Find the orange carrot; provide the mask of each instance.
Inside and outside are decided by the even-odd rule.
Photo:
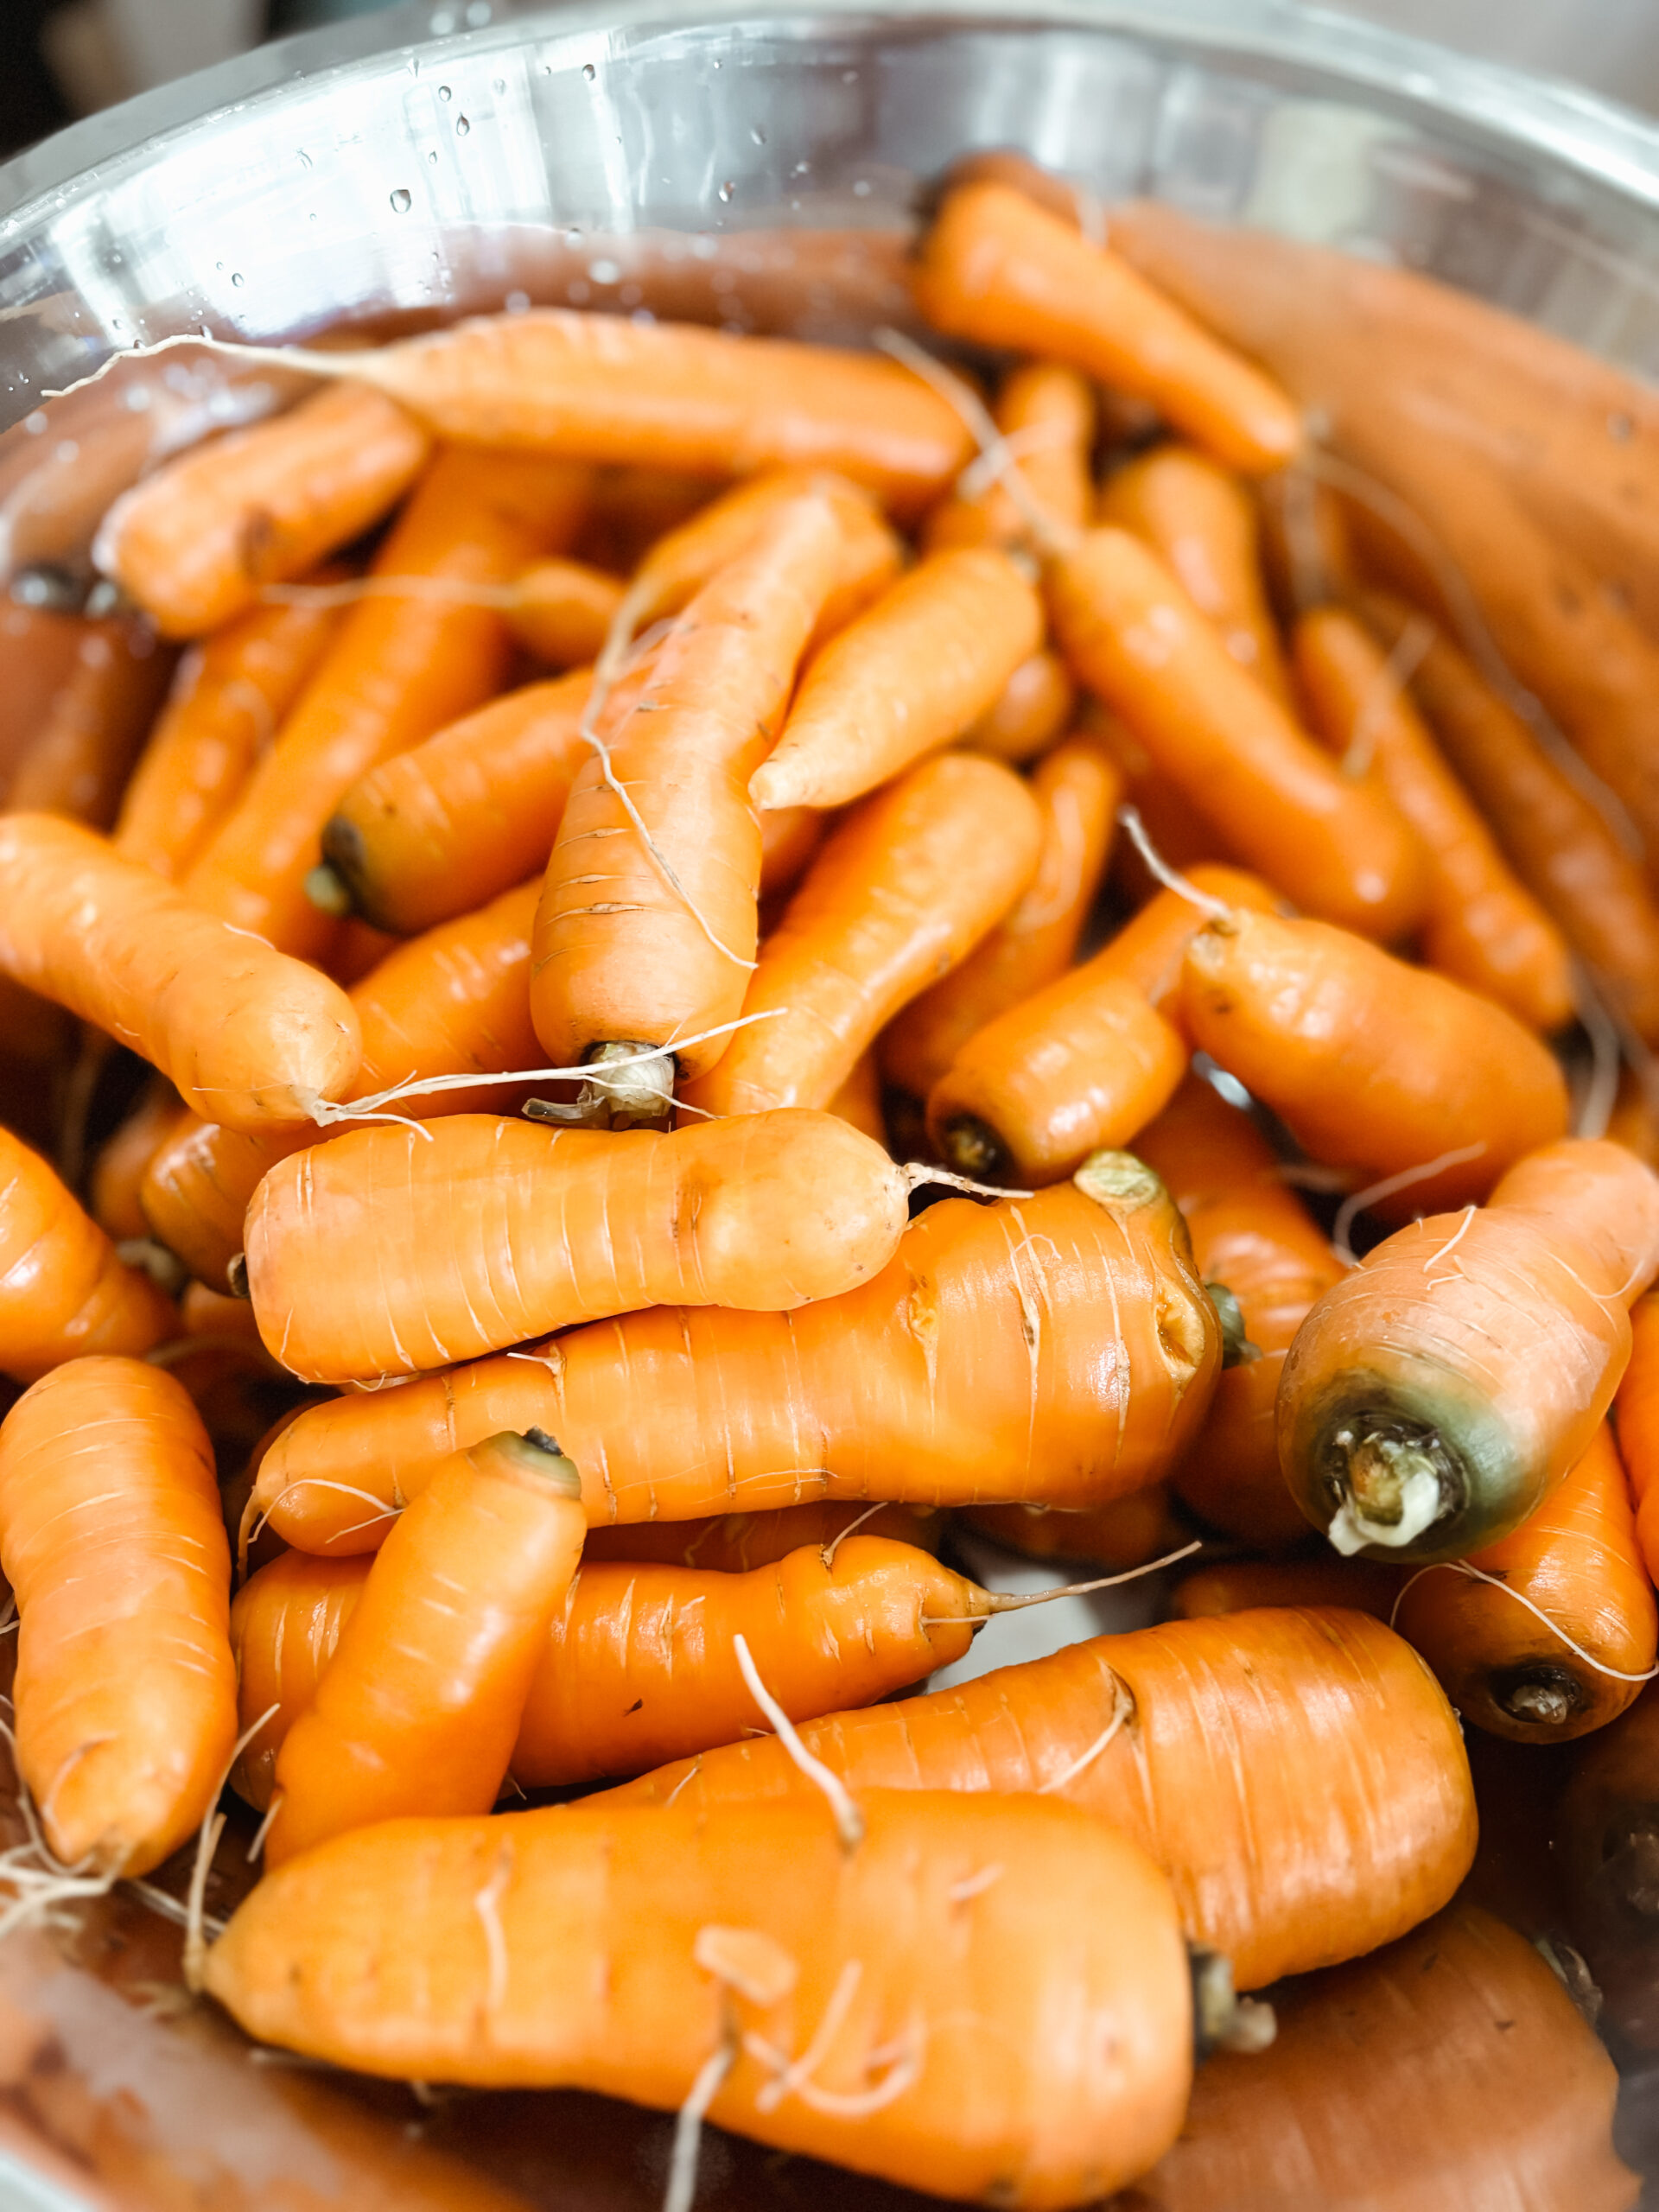
[[[121,792],[170,680],[175,657],[158,646],[149,626],[125,619],[86,625],[72,673],[53,697],[15,765],[6,801],[16,810],[60,814],[105,830],[115,818]]]
[[[1427,891],[1421,846],[1375,778],[1350,779],[1296,726],[1268,690],[1236,663],[1159,556],[1125,531],[1096,529],[1048,566],[1047,589],[1056,636],[1076,675],[1123,719],[1157,769],[1216,827],[1230,849],[1312,913],[1387,942],[1409,930],[1421,916]]]
[[[246,1300],[219,1294],[198,1281],[187,1284],[180,1301],[180,1320],[187,1336],[224,1341],[227,1339],[263,1351],[251,1305]]]
[[[505,582],[540,550],[553,550],[575,529],[588,492],[585,472],[499,455],[441,452],[376,557],[372,575],[429,579],[438,594],[367,598],[353,608],[233,808],[191,869],[185,887],[200,904],[283,948],[306,955],[325,941],[330,919],[305,897],[306,877],[318,861],[320,834],[344,791],[378,762],[417,743],[499,690],[507,670],[508,640],[501,614],[442,588]]]
[[[1043,613],[1038,593],[1008,556],[992,547],[965,547],[930,555],[830,643],[805,670],[777,745],[748,779],[750,795],[762,810],[801,804],[828,807],[848,804],[961,735],[995,705],[1011,677],[1043,642]]]
[[[792,892],[821,845],[830,826],[830,818],[817,810],[804,807],[768,811],[761,816],[762,855],[759,889],[762,904]]]
[[[1110,850],[1121,779],[1104,753],[1085,738],[1074,738],[1053,749],[1036,768],[1030,786],[1041,813],[1043,840],[1035,874],[1021,899],[962,964],[907,1005],[882,1033],[880,1061],[887,1080],[925,1099],[968,1040],[988,1022],[1067,970],[1095,901]]]
[[[733,1513],[698,1521],[639,1522],[589,1529],[583,1548],[583,1561],[647,1562],[701,1568],[709,1573],[744,1573],[772,1563],[805,1544],[825,1549],[856,1522],[859,1532],[937,1553],[943,1535],[944,1516],[932,1509],[899,1504],[867,1508],[853,1503],[813,1503],[755,1513]]]
[[[1217,340],[1109,250],[1083,238],[1073,227],[1002,183],[968,183],[950,193],[920,248],[912,287],[923,315],[945,334],[984,345],[1017,348],[1072,364],[1108,385],[1150,400],[1168,420],[1229,466],[1259,474],[1292,458],[1300,443],[1300,426],[1290,399],[1268,377]]]
[[[502,1784],[538,1657],[576,1568],[585,1524],[578,1474],[550,1436],[499,1434],[450,1459],[381,1547],[308,1708],[294,1725],[277,1755],[264,1859],[270,1868],[348,1829],[411,1814],[486,1813]]]
[[[717,480],[646,465],[634,467],[621,463],[596,469],[592,510],[573,550],[579,557],[620,576],[631,575],[655,543],[694,518],[699,510],[710,505],[720,491]]]
[[[1649,1294],[1637,1300],[1631,1311],[1632,1344],[1629,1363],[1618,1387],[1614,1411],[1618,1445],[1637,1512],[1637,1541],[1650,1577],[1659,1559],[1659,1504],[1649,1504],[1649,1498],[1659,1494],[1653,1478],[1659,1466],[1659,1296]]]
[[[886,1023],[913,995],[959,963],[1013,907],[1038,868],[1044,831],[1039,806],[1020,779],[998,763],[956,753],[919,765],[863,804],[830,836],[766,944],[742,1004],[745,1017],[765,1016],[736,1035],[716,1067],[683,1093],[688,1103],[720,1115],[757,1113],[783,1105],[827,1105]]]
[[[195,1110],[248,1128],[307,1115],[320,1100],[337,1098],[354,1074],[361,1051],[357,1019],[343,993],[317,972],[203,912],[153,872],[116,855],[102,840],[73,824],[40,815],[0,817],[0,969],[106,1031],[152,1061]]]
[[[55,699],[74,673],[84,641],[94,630],[86,618],[42,607],[25,607],[9,598],[0,602],[0,804],[10,804],[10,785],[17,763],[48,715]]]
[[[18,1769],[35,1800],[47,1841],[60,1862],[112,1875],[143,1874],[194,1832],[217,1795],[235,1737],[236,1683],[227,1631],[230,1567],[208,1440],[184,1390],[173,1377],[134,1358],[76,1359],[34,1384],[0,1426],[0,1564],[16,1596],[21,1624],[15,1702]]]
[[[139,1202],[139,1191],[149,1163],[180,1120],[181,1110],[177,1095],[162,1077],[151,1077],[122,1123],[95,1155],[89,1179],[89,1210],[99,1227],[117,1243],[148,1238],[151,1232]]]
[[[87,1353],[141,1354],[174,1332],[175,1317],[171,1302],[141,1270],[122,1264],[107,1235],[87,1216],[45,1161],[7,1128],[0,1128],[0,1372],[28,1383],[63,1363]]]
[[[880,1072],[874,1050],[861,1053],[848,1077],[828,1102],[823,1110],[839,1117],[885,1147],[888,1141],[882,1098]]]
[[[1083,529],[1090,518],[1093,494],[1090,467],[1098,408],[1089,379],[1062,364],[1039,360],[1012,370],[998,397],[994,419],[1020,469],[1028,498],[1059,528]],[[1025,512],[1001,481],[957,492],[931,512],[921,531],[924,548],[931,554],[951,547],[989,544],[1007,547],[1023,543],[1030,532]]]
[[[1123,780],[1126,801],[1135,808],[1152,846],[1166,866],[1189,872],[1200,863],[1230,861],[1227,842],[1180,791],[1154,768],[1149,756],[1122,721],[1095,699],[1084,702],[1078,727],[1109,756]],[[1160,885],[1132,840],[1117,841],[1112,867],[1112,880],[1128,908],[1138,909],[1156,895]]]
[[[1173,1511],[1167,1486],[1155,1483],[1092,1510],[1066,1510],[1026,1505],[986,1505],[961,1509],[955,1517],[976,1534],[1023,1556],[1045,1561],[1074,1560],[1116,1571],[1141,1566],[1179,1545],[1185,1532]]]
[[[1205,1567],[1182,1579],[1173,1593],[1170,1608],[1175,1619],[1208,1618],[1271,1607],[1337,1607],[1365,1612],[1388,1621],[1402,1583],[1402,1573],[1363,1560],[1327,1557],[1319,1560],[1285,1561],[1233,1560]]]
[[[603,571],[567,558],[538,562],[524,571],[512,586],[512,604],[505,610],[508,626],[517,643],[548,666],[562,670],[593,661],[602,648],[624,595],[624,587]]]
[[[276,420],[253,425],[178,456],[118,501],[104,520],[94,557],[171,637],[191,637],[218,628],[252,606],[263,584],[299,577],[325,555],[358,537],[397,502],[428,460],[429,443],[425,433],[390,401],[360,384],[319,392]]]
[[[994,704],[963,734],[963,744],[1016,766],[1028,761],[1046,750],[1071,726],[1077,703],[1076,691],[1064,662],[1046,648],[1032,655],[1014,671]]]
[[[1278,1405],[1281,1465],[1305,1513],[1344,1550],[1418,1563],[1464,1557],[1503,1538],[1535,1513],[1588,1449],[1628,1361],[1632,1335],[1626,1310],[1659,1270],[1659,1179],[1615,1144],[1565,1140],[1511,1167],[1484,1210],[1438,1215],[1395,1233],[1317,1303],[1302,1325],[1286,1363]]]

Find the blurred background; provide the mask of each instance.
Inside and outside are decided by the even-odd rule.
[[[14,152],[72,119],[273,37],[384,8],[390,0],[0,0],[0,156]],[[1652,112],[1659,112],[1659,8],[1654,0],[1329,0],[1332,8],[1580,84]]]

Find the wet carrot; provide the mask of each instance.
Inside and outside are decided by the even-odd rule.
[[[1027,763],[1047,749],[1071,725],[1077,703],[1077,692],[1064,663],[1046,647],[1025,660],[1008,679],[995,703],[964,732],[961,741],[966,746],[1014,765]]]
[[[300,577],[322,556],[353,540],[392,507],[426,464],[431,447],[425,433],[391,401],[364,385],[354,384],[321,391],[272,421],[255,424],[178,456],[115,503],[99,533],[94,558],[171,637],[193,637],[218,628],[252,606],[262,585]]]
[[[959,1509],[955,1518],[976,1534],[1023,1556],[1035,1560],[1089,1562],[1114,1571],[1140,1566],[1179,1545],[1185,1532],[1174,1514],[1167,1485],[1155,1483],[1094,1510],[1069,1510],[1024,1505],[985,1505]]]
[[[888,1081],[925,1099],[969,1039],[991,1020],[1068,969],[1095,901],[1109,854],[1122,780],[1105,753],[1086,738],[1073,738],[1050,752],[1033,774],[1031,789],[1042,817],[1042,842],[1035,874],[1020,900],[960,965],[906,1006],[883,1032],[880,1048],[881,1068]]]
[[[1098,411],[1090,381],[1075,369],[1050,360],[1022,364],[1009,373],[998,397],[994,421],[1008,444],[1030,500],[1060,529],[1082,530],[1090,520],[1093,498],[1091,461]],[[922,529],[922,544],[930,553],[960,545],[1021,545],[1030,535],[1026,512],[1000,481],[965,491],[960,487],[930,512]]]
[[[112,1874],[143,1874],[190,1836],[216,1796],[234,1740],[236,1685],[227,1630],[230,1567],[208,1440],[185,1391],[173,1377],[135,1358],[74,1359],[34,1385],[0,1426],[0,1563],[16,1598],[21,1624],[15,1700],[18,1765],[58,1859]]]
[[[887,1144],[880,1069],[873,1049],[861,1054],[847,1078],[823,1109],[839,1117],[885,1147]]]
[[[698,1567],[709,1573],[743,1573],[772,1563],[805,1544],[825,1548],[856,1522],[859,1532],[937,1553],[944,1534],[944,1515],[931,1509],[899,1504],[868,1508],[852,1503],[816,1502],[756,1513],[732,1513],[697,1521],[639,1522],[589,1529],[583,1549],[583,1561],[634,1561]]]
[[[1464,1557],[1507,1536],[1537,1510],[1586,1452],[1628,1362],[1632,1336],[1627,1310],[1659,1269],[1659,1179],[1617,1145],[1567,1139],[1511,1167],[1484,1207],[1418,1221],[1378,1246],[1309,1313],[1287,1359],[1278,1405],[1281,1465],[1306,1514],[1344,1549],[1416,1563]]]
[[[1173,1592],[1170,1610],[1176,1619],[1208,1618],[1271,1607],[1335,1607],[1362,1611],[1388,1622],[1404,1579],[1401,1572],[1363,1560],[1327,1557],[1323,1559],[1269,1561],[1233,1560],[1204,1567],[1184,1577]]]
[[[149,1162],[178,1122],[182,1111],[176,1093],[164,1079],[155,1076],[146,1084],[124,1120],[95,1154],[88,1182],[88,1209],[99,1227],[117,1243],[149,1237],[150,1230],[139,1203],[139,1190]]]
[[[105,830],[115,818],[123,788],[171,678],[175,657],[158,644],[148,624],[118,618],[86,626],[72,671],[53,696],[16,762],[6,801],[15,810],[59,814]]]
[[[505,610],[508,626],[517,643],[548,666],[559,670],[592,662],[601,650],[624,595],[624,588],[614,577],[584,563],[565,558],[539,562],[523,572],[512,586],[512,604]]]
[[[971,953],[1016,904],[1039,866],[1043,833],[1039,806],[1020,779],[996,762],[955,753],[919,765],[860,805],[823,846],[766,945],[742,1003],[744,1016],[766,1015],[737,1034],[715,1069],[683,1091],[688,1103],[720,1115],[753,1114],[784,1105],[825,1105],[848,1078],[861,1055],[906,1001]]]
[[[141,1270],[122,1264],[107,1234],[86,1214],[44,1160],[5,1128],[0,1128],[0,1372],[28,1383],[63,1363],[89,1353],[141,1354],[167,1338],[176,1326],[171,1302]]]

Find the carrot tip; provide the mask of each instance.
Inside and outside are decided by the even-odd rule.
[[[958,1173],[982,1181],[1004,1181],[1012,1173],[1014,1164],[1010,1150],[994,1128],[976,1116],[963,1114],[947,1120],[941,1130],[939,1142],[945,1157]]]
[[[1219,1953],[1195,1945],[1188,1953],[1192,1985],[1194,2042],[1199,2060],[1219,2050],[1244,2054],[1258,2053],[1270,2046],[1276,2036],[1276,2018],[1272,2005],[1236,1995],[1230,1961]]]
[[[245,1253],[238,1252],[228,1262],[226,1272],[226,1281],[229,1294],[232,1297],[245,1300],[251,1299]]]
[[[1326,1530],[1332,1544],[1345,1557],[1376,1544],[1398,1552],[1409,1546],[1449,1513],[1449,1471],[1443,1446],[1430,1430],[1413,1434],[1393,1424],[1386,1428],[1371,1427],[1362,1434],[1345,1426],[1332,1436],[1326,1456],[1328,1471],[1341,1501]]]
[[[1165,1186],[1154,1171],[1133,1154],[1105,1147],[1090,1154],[1071,1178],[1076,1186],[1096,1203],[1111,1211],[1135,1210],[1168,1200]]]

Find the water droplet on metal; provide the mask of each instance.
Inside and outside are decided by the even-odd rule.
[[[438,155],[435,149],[429,149],[427,156],[429,163],[435,165],[438,160]]]
[[[493,11],[489,0],[470,0],[466,10],[466,22],[469,28],[482,28],[491,22]]]
[[[736,188],[735,181],[728,179],[722,181],[719,187],[717,195],[721,203],[729,203],[734,197]]]
[[[758,124],[751,127],[750,136],[753,143],[759,146],[764,146],[766,143],[766,135],[765,130]]]
[[[454,128],[456,136],[463,137],[470,134],[470,121],[465,114],[457,117]]]
[[[314,164],[310,156],[303,149],[299,149],[296,153],[302,166],[308,169],[313,168]]]
[[[861,179],[855,181],[852,187],[853,195],[858,197],[865,197],[869,195],[872,190],[872,187],[869,181]]]
[[[582,73],[584,79],[590,83],[596,79],[596,66],[590,62],[586,62],[582,67]]]
[[[233,288],[240,289],[245,288],[245,276],[240,272],[232,272],[231,277],[231,283]]]
[[[446,104],[450,101],[453,96],[451,88],[447,85],[441,84],[437,88],[439,99]]]
[[[407,188],[399,188],[393,190],[390,195],[390,204],[393,212],[402,213],[409,212],[412,205],[412,195]]]

